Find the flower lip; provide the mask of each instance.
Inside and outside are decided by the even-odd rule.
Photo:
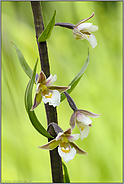
[[[60,95],[59,91],[55,90],[52,90],[50,93],[50,90],[48,95],[44,95],[43,98],[43,102],[46,103],[44,104],[49,103],[49,105],[51,105],[55,107],[59,105],[60,103]]]
[[[58,152],[61,157],[63,157],[64,161],[67,163],[75,157],[76,153],[76,151],[74,147],[72,149],[71,147],[69,148],[67,147],[66,149],[62,147],[59,146],[58,148]]]

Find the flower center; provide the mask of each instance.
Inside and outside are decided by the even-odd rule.
[[[84,129],[84,127],[82,126],[79,126],[81,129],[82,132]]]
[[[62,143],[68,143],[68,138],[67,137],[63,137],[62,139]]]
[[[45,95],[46,98],[52,98],[52,93],[49,95]]]
[[[69,148],[65,149],[62,147],[61,150],[65,153],[69,153],[70,149]]]
[[[47,89],[46,85],[42,85],[41,87],[43,92],[47,90]]]

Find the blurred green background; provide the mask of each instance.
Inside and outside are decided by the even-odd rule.
[[[88,46],[90,53],[90,63],[82,79],[76,88],[71,94],[78,108],[88,110],[95,113],[101,113],[100,117],[93,120],[92,126],[90,130],[89,136],[82,141],[80,140],[74,142],[89,154],[87,156],[83,155],[76,155],[74,159],[67,164],[71,182],[122,182],[122,157],[123,153],[122,134],[122,70],[123,66],[122,61],[122,2],[87,2],[42,2],[44,22],[45,27],[53,15],[54,10],[57,10],[56,22],[69,22],[75,24],[80,20],[89,17],[95,11],[95,16],[89,21],[100,28],[94,34],[97,39],[98,45],[93,49],[87,40],[81,40],[77,41],[73,36],[72,30],[58,27],[54,27],[52,34],[47,42],[51,73],[57,75],[57,80],[54,85],[68,85],[70,82],[80,70],[86,60],[88,52]],[[24,183],[39,182],[52,182],[49,154],[48,151],[39,149],[36,147],[47,143],[47,139],[39,134],[33,127],[30,122],[24,106],[24,93],[29,79],[23,71],[19,63],[15,49],[11,43],[12,40],[19,48],[22,52],[26,60],[32,69],[38,56],[38,50],[36,42],[33,18],[30,2],[11,2],[1,2],[2,24],[2,60],[1,64],[2,96],[1,113],[2,127],[2,169],[1,178],[3,182],[20,182]],[[72,112],[66,100],[65,99],[57,109],[58,113],[59,126],[65,131],[69,127],[69,122]],[[35,111],[39,119],[45,128],[47,128],[47,123],[43,102]],[[79,133],[77,126],[72,133]],[[40,73],[40,63],[39,61],[37,72]]]

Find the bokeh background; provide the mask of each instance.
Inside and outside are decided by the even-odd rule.
[[[95,11],[95,16],[89,21],[98,26],[99,30],[94,33],[99,44],[93,49],[87,40],[82,40],[76,41],[71,30],[59,27],[54,27],[52,34],[47,42],[51,73],[57,75],[57,80],[54,85],[68,85],[70,82],[80,70],[86,60],[88,52],[88,46],[90,53],[90,63],[82,79],[76,88],[71,94],[78,108],[88,110],[95,113],[101,113],[101,117],[92,119],[93,121],[89,136],[82,141],[77,139],[76,144],[89,153],[87,156],[76,155],[75,158],[66,165],[69,173],[71,182],[96,182],[122,182],[122,153],[123,149],[122,138],[122,69],[123,68],[122,61],[122,2],[109,2],[105,1],[101,2],[83,2],[42,2],[42,7],[45,27],[56,9],[56,22],[67,22],[75,24],[80,20],[89,17]],[[29,120],[24,104],[24,93],[29,79],[20,66],[15,49],[11,43],[12,40],[20,49],[29,65],[33,69],[36,60],[39,56],[36,42],[33,18],[30,2],[11,2],[1,2],[2,39],[1,85],[2,89],[1,106],[2,151],[2,155],[1,159],[2,163],[1,172],[2,182],[20,182],[24,183],[39,182],[52,182],[49,154],[48,151],[39,149],[36,147],[46,143],[47,139],[39,134],[33,127]],[[59,125],[64,131],[69,127],[69,122],[72,112],[66,100],[65,99],[57,109]],[[39,119],[45,128],[47,128],[47,123],[43,102],[35,111]],[[72,133],[79,133],[77,126]],[[40,61],[36,72],[40,73]]]

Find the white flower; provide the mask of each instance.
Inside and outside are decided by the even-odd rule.
[[[49,105],[53,105],[55,107],[59,105],[60,103],[60,95],[59,91],[55,90],[51,91],[50,91],[48,95],[43,96],[43,99],[42,99],[45,104],[49,102]]]
[[[92,25],[92,23],[83,23],[88,20],[94,16],[94,12],[89,18],[85,19],[82,20],[77,23],[74,27],[73,32],[74,36],[77,40],[79,39],[83,39],[81,40],[85,39],[88,40],[92,47],[93,48],[97,45],[97,41],[95,37],[91,32],[97,31],[98,30],[98,26]]]
[[[60,93],[70,88],[70,86],[66,87],[62,86],[52,86],[55,81],[56,81],[57,77],[55,74],[53,77],[52,73],[47,79],[43,71],[41,71],[39,77],[37,77],[37,79],[36,84],[37,84],[35,97],[34,99],[34,103],[31,109],[32,112],[41,102],[42,99],[45,104],[48,103],[50,104],[48,105],[51,105],[55,107],[59,105],[60,103]]]
[[[66,163],[70,162],[68,161],[71,160],[75,157],[76,153],[76,149],[73,147],[74,148],[69,147],[71,148],[66,147],[68,148],[60,147],[59,145],[58,150],[58,152],[61,157],[63,157],[63,158]]]
[[[79,154],[87,154],[86,152],[81,149],[74,143],[73,142],[74,140],[78,140],[80,136],[80,134],[71,134],[71,128],[67,129],[67,130],[63,132],[59,132],[56,138],[46,144],[42,146],[39,146],[39,148],[44,149],[52,150],[56,148],[58,145],[58,152],[61,158],[62,157],[64,160],[64,161],[68,163],[71,160],[75,157],[76,153]]]
[[[88,136],[89,132],[89,125],[91,128],[92,124],[91,126],[92,120],[87,116],[93,117],[93,118],[101,116],[99,114],[95,114],[91,112],[84,110],[79,110],[79,109],[75,111],[72,115],[70,119],[70,124],[72,129],[74,129],[75,125],[75,123],[76,123],[80,131],[81,135],[81,140],[82,140]]]

